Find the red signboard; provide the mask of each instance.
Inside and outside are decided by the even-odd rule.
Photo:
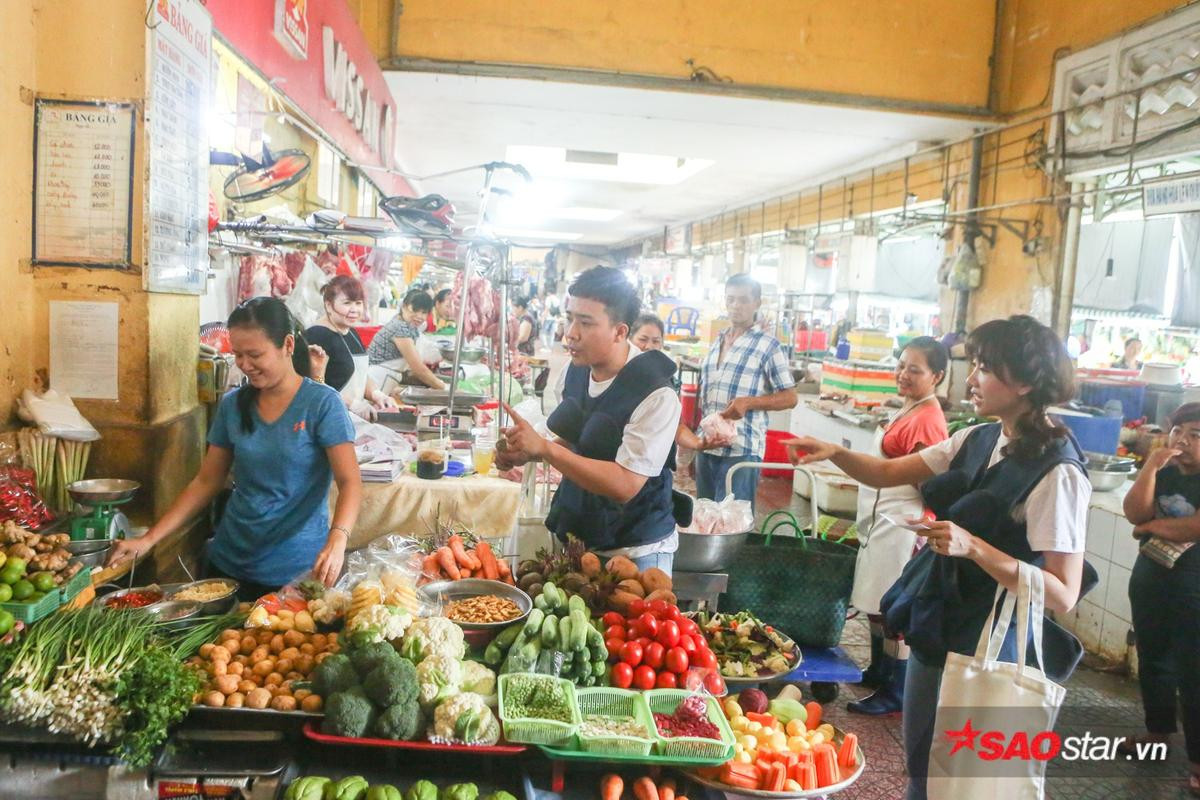
[[[285,38],[306,37],[305,47],[286,47],[277,36],[276,3],[265,0],[207,0],[206,7],[212,16],[214,28],[220,37],[269,80],[317,125],[356,164],[397,168],[394,151],[398,110],[381,70],[345,0],[283,0],[281,10],[291,15]],[[368,176],[388,194],[414,194],[404,178],[377,170],[367,170]],[[302,48],[307,58],[297,57]]]

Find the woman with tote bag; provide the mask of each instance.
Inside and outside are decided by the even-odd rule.
[[[912,651],[905,683],[903,731],[909,777],[908,800],[925,798],[929,756],[946,653],[972,654],[991,611],[997,586],[1016,592],[1022,563],[1040,560],[1046,609],[1066,613],[1077,602],[1083,577],[1087,506],[1091,490],[1083,466],[1084,455],[1067,430],[1052,423],[1046,409],[1073,396],[1073,369],[1064,346],[1052,330],[1026,315],[985,323],[971,333],[966,346],[974,364],[967,385],[977,416],[999,418],[999,422],[969,428],[918,453],[894,459],[878,459],[805,437],[787,443],[807,451],[802,462],[829,460],[858,481],[877,488],[919,483],[925,503],[937,519],[921,531],[929,545],[910,561],[881,604],[887,630],[903,634]],[[1016,648],[1006,640],[999,657],[1012,659]]]

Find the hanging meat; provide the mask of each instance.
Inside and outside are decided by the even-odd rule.
[[[464,319],[463,330],[460,334],[464,343],[477,336],[483,336],[498,340],[500,302],[498,293],[484,277],[473,275],[467,293],[466,313]],[[462,299],[463,276],[461,272],[456,275],[451,295],[451,314],[457,320]]]

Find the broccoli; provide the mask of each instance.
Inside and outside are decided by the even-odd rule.
[[[386,659],[367,674],[363,682],[363,688],[368,697],[380,706],[385,708],[396,704],[415,700],[418,688],[416,667],[405,658]]]
[[[349,657],[359,675],[364,677],[378,666],[389,660],[399,658],[397,651],[389,643],[382,641],[368,643],[351,651]]]
[[[406,700],[389,706],[381,713],[375,722],[374,732],[381,737],[386,739],[410,741],[420,738],[423,732],[423,718],[414,696]]]
[[[312,674],[313,689],[315,693],[327,698],[338,692],[344,691],[358,685],[359,681],[358,676],[348,656],[339,653],[326,657]]]
[[[327,734],[353,738],[362,737],[373,725],[376,714],[376,710],[360,687],[356,686],[350,689],[332,694],[326,699],[324,707],[325,715],[322,725],[322,732]]]

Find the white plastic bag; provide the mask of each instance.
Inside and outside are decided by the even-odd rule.
[[[40,396],[31,390],[25,389],[18,400],[18,417],[37,426],[42,433],[69,441],[90,442],[100,439],[100,434],[79,412],[70,397],[50,389]]]
[[[355,433],[355,450],[358,463],[397,461],[406,462],[410,460],[413,454],[413,448],[407,439],[401,434],[385,426],[370,422],[357,415],[351,415]]]
[[[284,299],[285,304],[291,312],[305,328],[311,327],[322,316],[324,305],[321,290],[330,278],[320,269],[312,258],[308,257],[292,291]]]
[[[417,352],[423,363],[432,367],[438,366],[442,360],[441,350],[437,339],[422,334],[418,339],[416,343]]]
[[[720,447],[726,446],[732,443],[736,435],[736,427],[734,422],[724,417],[719,413],[715,412],[708,415],[701,420],[699,426],[704,437],[710,444]]]
[[[680,529],[681,532],[706,534],[719,533],[734,533],[752,530],[754,526],[753,510],[749,501],[739,500],[729,494],[723,501],[719,502],[708,499],[698,499],[694,505],[691,525]]]

